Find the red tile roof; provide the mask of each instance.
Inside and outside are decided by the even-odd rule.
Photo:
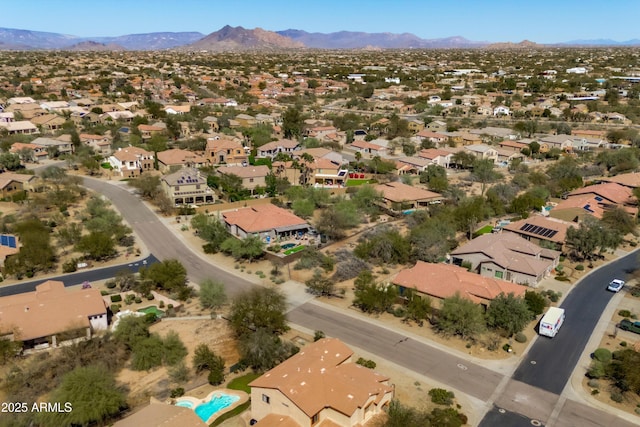
[[[256,233],[294,226],[301,226],[307,224],[305,220],[295,215],[289,211],[271,204],[249,207],[223,213],[223,217],[226,223],[237,226],[248,233]]]

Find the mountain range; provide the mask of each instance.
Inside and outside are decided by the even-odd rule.
[[[249,29],[227,26],[207,35],[197,32],[162,32],[126,35],[114,37],[79,37],[65,34],[18,29],[0,28],[0,50],[158,50],[173,49],[203,51],[283,50],[308,48],[323,49],[365,49],[369,48],[390,49],[435,49],[458,48],[521,48],[544,47],[533,42],[509,43],[493,43],[469,40],[460,36],[432,39],[423,39],[411,33],[376,33],[344,31],[329,33],[310,33],[302,30],[290,29],[274,32],[259,28]],[[636,39],[621,42],[605,39],[578,40],[555,44],[551,46],[640,46],[640,40]]]

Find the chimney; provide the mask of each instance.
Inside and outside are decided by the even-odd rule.
[[[25,306],[25,312],[29,312],[29,307],[27,306]]]

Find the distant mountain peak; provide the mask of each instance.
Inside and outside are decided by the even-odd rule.
[[[235,51],[261,49],[292,49],[305,47],[303,43],[297,42],[286,36],[260,28],[250,29],[246,29],[240,26],[234,27],[227,25],[184,48],[191,50],[224,51]]]

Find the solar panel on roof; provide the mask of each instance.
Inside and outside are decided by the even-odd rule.
[[[8,246],[11,248],[16,248],[17,246],[16,242],[16,238],[13,236],[8,236]]]
[[[8,237],[10,236],[4,235],[0,235],[0,245],[4,246],[8,246]]]

